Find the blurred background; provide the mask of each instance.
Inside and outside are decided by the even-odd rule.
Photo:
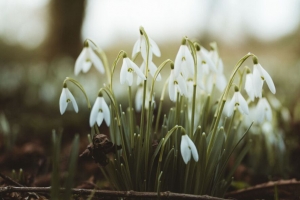
[[[143,26],[148,34],[159,46],[162,54],[160,58],[154,58],[154,62],[158,65],[168,58],[174,60],[183,36],[187,36],[209,49],[209,43],[216,41],[225,66],[225,73],[229,74],[238,60],[250,51],[255,54],[264,68],[269,72],[273,79],[277,90],[276,97],[290,110],[295,134],[300,122],[300,55],[300,0],[246,0],[242,1],[234,0],[190,0],[186,1],[174,0],[155,1],[128,0],[124,1],[92,0],[87,1],[77,0],[0,0],[0,115],[7,120],[11,143],[15,142],[12,148],[20,147],[21,151],[34,152],[38,155],[49,151],[51,133],[52,129],[63,130],[63,140],[71,142],[75,133],[80,133],[83,143],[83,148],[88,144],[85,136],[90,130],[88,122],[89,112],[86,106],[84,96],[73,86],[69,86],[79,105],[79,114],[69,110],[61,117],[58,102],[62,87],[62,83],[66,76],[76,78],[85,86],[93,104],[99,89],[105,81],[105,77],[97,72],[94,68],[86,74],[82,73],[75,77],[74,72],[75,61],[82,49],[84,39],[90,38],[106,52],[111,65],[120,50],[125,50],[130,56],[134,44],[139,36],[139,27]],[[5,168],[22,166],[21,161],[13,157],[9,158],[12,163],[10,167],[2,162],[11,154],[2,155],[0,159],[0,165]],[[2,150],[4,141],[2,133],[0,141]],[[248,66],[252,66],[252,62],[248,62]]]

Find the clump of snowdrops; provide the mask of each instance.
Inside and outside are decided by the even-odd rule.
[[[259,122],[271,120],[270,107],[263,93],[263,85],[266,84],[272,93],[276,92],[274,84],[268,72],[263,68],[254,54],[248,53],[238,61],[229,78],[224,77],[223,63],[215,43],[211,43],[209,51],[198,43],[184,36],[174,61],[169,58],[157,66],[153,60],[153,56],[162,56],[159,47],[147,34],[142,26],[139,30],[139,37],[134,45],[131,58],[127,52],[121,50],[110,67],[104,52],[90,40],[84,41],[84,47],[75,64],[75,76],[82,72],[87,73],[93,65],[100,72],[99,76],[106,75],[107,79],[104,86],[99,89],[97,97],[92,108],[85,90],[79,82],[72,78],[68,77],[63,81],[63,88],[59,102],[61,115],[65,112],[69,102],[77,113],[79,109],[75,99],[66,84],[70,83],[75,84],[85,95],[88,107],[91,109],[89,121],[93,135],[101,134],[98,127],[103,126],[103,120],[109,128],[109,137],[114,150],[99,152],[109,160],[99,165],[100,169],[115,190],[156,191],[169,191],[196,194],[205,194],[222,197],[230,185],[234,171],[251,147],[251,140],[242,141],[255,120],[248,119],[250,104],[256,108],[255,113],[259,118]],[[128,91],[128,107],[124,108],[118,101],[113,84],[114,77],[118,77],[122,87]],[[236,134],[244,120],[248,120],[248,127],[243,134]],[[236,163],[230,170],[227,166],[229,159],[232,155]],[[253,61],[253,68],[247,67],[242,64],[251,57]],[[138,56],[142,56],[143,61],[140,67],[134,62]],[[169,77],[162,77],[161,70],[169,71]],[[119,74],[115,73],[119,62],[123,62]],[[155,94],[156,87],[162,88],[161,94]],[[173,104],[166,105],[165,98],[169,98]],[[169,111],[164,114],[162,108],[169,106]]]

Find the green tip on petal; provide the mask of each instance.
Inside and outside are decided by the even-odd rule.
[[[172,71],[174,68],[174,63],[172,63],[170,65]]]
[[[67,85],[64,81],[63,86],[63,88],[67,88]]]
[[[143,35],[143,30],[145,29],[141,26],[139,30],[141,35]]]
[[[258,64],[258,60],[256,56],[253,56],[253,62],[254,64]]]
[[[246,66],[246,73],[248,74],[252,73],[251,72],[250,68]]]
[[[201,48],[199,44],[195,44],[194,47],[195,45],[196,51],[200,51]]]
[[[182,45],[186,45],[186,37],[183,37],[182,41],[181,42]]]
[[[85,40],[84,43],[84,47],[89,47],[89,45],[88,40]]]
[[[235,93],[236,92],[240,91],[239,90],[239,89],[236,85],[234,88]]]

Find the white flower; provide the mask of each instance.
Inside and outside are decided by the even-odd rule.
[[[246,101],[237,88],[236,86],[235,91],[235,92],[231,100],[228,104],[227,111],[227,116],[230,117],[233,113],[235,107],[239,107],[238,108],[240,112],[240,113],[248,115],[249,113],[249,111],[248,106]]]
[[[67,87],[65,87],[67,86],[63,87],[59,102],[60,108],[60,112],[62,115],[65,111],[67,107],[70,102],[73,104],[73,107],[76,113],[78,112],[78,106],[74,97]]]
[[[262,88],[265,80],[270,90],[274,95],[276,92],[275,86],[271,77],[265,69],[258,63],[256,63],[255,65],[254,63],[253,74],[253,84],[255,93],[255,97],[257,97],[261,98],[262,96]]]
[[[191,54],[187,45],[181,45],[175,59],[174,68],[174,74],[176,78],[182,71],[184,77],[186,78],[187,77],[194,74],[194,63],[193,58]]]
[[[151,61],[153,60],[149,60],[148,65],[148,72],[150,72],[150,74],[153,78],[157,70],[157,66]],[[145,60],[144,60],[140,68],[141,71],[144,72],[145,72],[146,62]],[[137,77],[137,85],[140,85],[142,81],[143,80],[139,77]],[[161,74],[159,73],[156,79],[156,81],[160,81],[161,79]],[[152,56],[149,57],[152,59]]]
[[[187,96],[187,86],[185,81],[181,74],[180,74],[176,77],[174,77],[174,71],[175,70],[171,69],[171,73],[169,78],[169,82],[168,86],[169,90],[169,96],[171,101],[175,102],[177,97],[177,93],[179,92],[181,96],[182,95]]]
[[[213,92],[212,91],[213,85],[215,85],[218,90],[222,92],[223,92],[226,86],[227,82],[226,78],[223,72],[223,67],[224,69],[223,63],[221,58],[219,58],[217,62],[217,71],[215,72],[213,71],[208,77],[207,84],[206,88],[209,93]]]
[[[184,161],[187,164],[191,158],[191,154],[192,155],[194,160],[197,162],[199,157],[198,154],[196,147],[192,140],[187,136],[189,135],[182,135],[181,143],[180,147],[181,149],[181,154]]]
[[[75,75],[78,75],[80,71],[83,71],[85,74],[91,68],[92,64],[93,64],[100,73],[104,74],[105,70],[103,64],[101,60],[95,53],[92,49],[92,48],[88,46],[89,47],[84,47],[82,51],[76,61],[75,66]]]
[[[120,74],[120,80],[121,84],[124,84],[125,82],[126,81],[129,86],[132,86],[133,80],[133,72],[134,72],[143,80],[147,79],[139,67],[125,55],[124,59],[123,57],[123,62]]]
[[[134,45],[132,53],[132,57],[133,57],[139,52],[141,52],[141,54],[144,60],[146,60],[147,53],[146,46],[146,40],[144,36],[142,35],[140,35],[140,37],[136,42]],[[160,50],[158,46],[155,42],[155,41],[148,37],[150,45],[149,50],[149,56],[151,55],[152,57],[152,53],[158,57],[162,56],[161,55]]]
[[[252,102],[253,101],[254,101],[255,96],[254,95],[255,89],[254,91],[253,80],[253,74],[249,73],[246,74],[245,86],[244,88],[248,95]]]
[[[95,102],[91,111],[90,118],[90,124],[91,128],[97,121],[98,126],[100,126],[102,124],[103,120],[104,119],[108,127],[110,124],[110,112],[108,106],[105,101],[101,94],[97,97],[97,98]]]
[[[215,63],[213,61],[210,54],[209,53],[204,47],[196,46],[197,50],[197,60],[198,64],[204,64],[205,62],[207,69],[205,70],[209,70],[212,71],[217,72],[217,68]]]
[[[270,106],[266,98],[262,97],[264,98],[259,99],[258,103],[256,107],[256,118],[255,118],[258,123],[262,123],[266,118],[269,121],[273,120],[272,119],[272,111]]]
[[[141,111],[143,99],[143,91],[144,88],[141,84],[137,90],[135,98],[135,108],[137,112]],[[146,91],[145,105],[144,105],[147,110],[149,107],[150,96],[150,92],[147,88]],[[150,103],[153,103],[155,108],[155,103],[154,96],[152,96],[152,102]]]

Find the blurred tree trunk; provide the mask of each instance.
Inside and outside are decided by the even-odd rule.
[[[81,38],[80,40],[81,30],[84,15],[85,5],[86,4],[84,0],[51,0],[49,7],[50,11],[49,22],[49,36],[46,43],[45,48],[45,59],[50,60],[57,56],[64,55],[75,57],[77,57],[82,47]]]

